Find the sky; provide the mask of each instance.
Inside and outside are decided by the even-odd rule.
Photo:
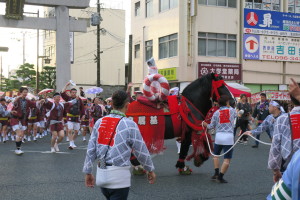
[[[8,47],[10,52],[0,52],[0,60],[2,55],[3,71],[3,75],[7,78],[9,70],[17,69],[23,62],[23,36],[25,39],[25,58],[26,62],[31,63],[36,65],[37,61],[37,30],[7,28],[6,28],[0,28],[0,47]],[[102,7],[116,9],[122,9],[126,10],[126,35],[127,41],[130,30],[130,0],[100,0]],[[33,12],[35,13],[39,10],[43,15],[43,7],[25,5],[24,12]],[[43,45],[42,39],[43,31],[40,31],[40,48],[39,55],[42,56],[43,54]],[[0,15],[5,15],[5,3],[0,3]],[[90,6],[95,8],[97,0],[90,0]],[[126,42],[126,51],[125,55],[127,61],[128,58],[128,41]],[[37,15],[29,15],[34,17]]]

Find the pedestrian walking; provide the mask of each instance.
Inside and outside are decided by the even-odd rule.
[[[66,93],[67,87],[72,83],[68,82],[64,88],[61,94],[61,97],[67,102],[76,99],[76,103],[71,105],[66,106],[66,110],[67,116],[66,115],[67,121],[67,127],[69,142],[70,142],[69,149],[71,150],[77,147],[75,144],[75,141],[78,135],[78,131],[80,130],[80,119],[85,116],[84,115],[85,113],[84,109],[84,105],[81,99],[77,97],[77,90],[73,87],[70,92],[70,96]]]
[[[265,93],[261,93],[260,95],[261,101],[256,104],[253,112],[252,117],[257,119],[258,120],[258,124],[257,126],[261,125],[265,119],[269,116],[269,103],[267,99],[267,97]],[[259,144],[259,142],[257,141],[255,141],[255,145],[252,146],[252,148],[258,148]],[[268,134],[271,139],[271,135],[269,129],[265,129],[264,131]],[[256,139],[260,140],[260,134],[256,134]]]
[[[214,154],[219,156],[223,149],[223,153],[230,151],[224,155],[224,160],[220,170],[219,158],[216,156],[214,156],[213,160],[215,172],[213,176],[212,175],[212,180],[216,180],[220,183],[227,183],[227,181],[223,178],[229,167],[231,159],[232,159],[233,149],[231,149],[234,143],[234,136],[233,132],[235,127],[234,123],[237,116],[235,108],[230,107],[229,101],[229,97],[223,94],[218,101],[220,108],[213,115],[212,120],[210,124],[204,123],[203,125],[210,129],[215,129],[216,133],[214,147]]]
[[[15,99],[12,110],[15,111],[11,119],[11,124],[12,128],[16,133],[16,147],[15,154],[20,155],[24,153],[21,149],[21,147],[22,141],[24,137],[24,133],[27,129],[28,123],[28,118],[30,110],[30,108],[34,108],[36,107],[36,103],[26,99],[26,97],[28,93],[28,89],[24,87],[21,87],[19,91],[20,95],[20,96]]]
[[[289,114],[283,115],[278,118],[274,126],[274,131],[272,143],[269,155],[268,164],[268,168],[273,171],[273,176],[274,182],[278,182],[290,161],[293,155],[300,147],[300,102],[291,95],[291,100],[295,106]]]
[[[238,123],[241,130],[240,135],[247,131],[249,128],[249,122],[251,114],[251,107],[249,103],[247,102],[247,98],[245,94],[241,94],[240,97],[240,101],[237,105],[237,112],[242,116],[239,116],[239,120]],[[247,135],[243,135],[240,139],[239,142],[245,144],[246,146],[248,138],[248,136]]]
[[[264,132],[269,132],[269,136],[271,141],[273,136],[274,130],[274,125],[277,119],[281,116],[285,114],[286,114],[283,108],[278,101],[274,100],[269,103],[269,108],[268,108],[270,115],[269,114],[266,118],[256,129],[249,131],[246,132],[247,135],[251,135],[254,136],[259,139],[261,137],[257,137],[255,136],[259,136]]]
[[[101,187],[101,190],[106,199],[123,200],[127,199],[131,183],[130,162],[131,152],[133,151],[135,155],[144,166],[144,167],[148,172],[148,179],[151,184],[155,183],[156,176],[154,172],[154,167],[148,150],[143,140],[137,124],[133,121],[127,118],[125,114],[128,108],[129,102],[129,98],[125,91],[117,91],[112,95],[113,108],[111,114],[98,120],[93,129],[88,146],[86,157],[84,164],[83,172],[85,173],[85,182],[87,187],[94,187],[95,180],[92,174],[92,169],[94,161],[98,160],[96,184]]]

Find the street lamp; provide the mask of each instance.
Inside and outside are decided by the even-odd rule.
[[[2,53],[1,55],[1,59],[0,63],[1,61],[0,74],[0,90],[2,90],[2,70],[3,66],[2,57]],[[7,47],[0,47],[0,52],[8,52],[9,48]]]

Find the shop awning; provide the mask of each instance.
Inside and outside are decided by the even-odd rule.
[[[240,97],[241,94],[246,94],[247,97],[251,97],[251,90],[248,88],[244,86],[237,83],[227,83],[228,87],[228,88],[234,96],[235,97]]]

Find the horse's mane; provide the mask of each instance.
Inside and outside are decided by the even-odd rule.
[[[182,95],[190,100],[194,99],[192,97],[194,92],[201,90],[207,91],[207,93],[210,92],[212,83],[211,84],[212,75],[210,74],[208,74],[196,80],[191,83],[183,90]]]

